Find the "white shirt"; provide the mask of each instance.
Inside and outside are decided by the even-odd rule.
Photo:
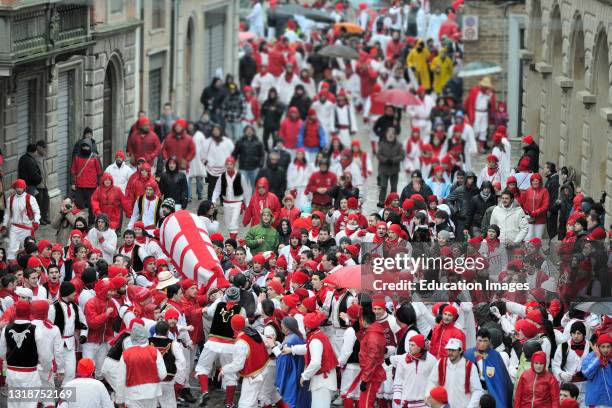
[[[15,194],[13,200],[11,209],[11,200],[10,196],[7,198],[6,203],[7,208],[4,214],[3,226],[9,226],[9,223],[16,224],[21,224],[30,227],[32,226],[32,222],[27,215],[26,204],[26,197],[29,197],[29,203],[34,214],[34,218],[33,222],[40,223],[40,210],[36,199],[31,195],[25,193],[25,192],[20,195]]]
[[[103,259],[110,264],[112,264],[114,255],[117,249],[117,237],[116,232],[112,229],[108,227],[105,231],[101,231],[96,228],[92,228],[87,235],[87,239],[89,240],[93,247],[101,250]],[[145,198],[145,208],[147,205],[147,201]],[[133,211],[136,212],[137,208]],[[137,207],[136,203],[135,207]]]
[[[330,371],[326,376],[323,374],[316,374],[320,369],[322,364],[323,344],[317,339],[312,339],[308,347],[310,352],[310,362],[301,375],[301,378],[305,381],[310,381],[310,392],[315,391],[321,388],[325,388],[331,391],[337,391],[337,379],[335,370]],[[305,352],[306,347],[305,345],[304,350]]]
[[[266,72],[263,76],[258,72],[253,79],[252,84],[253,89],[255,89],[257,93],[257,97],[260,103],[262,103],[267,99],[269,91],[272,87],[275,87],[277,83],[276,79],[270,72]],[[263,64],[263,57],[262,62]]]
[[[343,336],[343,340],[339,355],[337,356],[338,362],[341,367],[346,365],[353,351],[354,345],[357,339],[354,328],[349,326],[344,332]]]
[[[93,378],[75,378],[64,385],[63,389],[73,389],[76,399],[74,402],[63,402],[58,405],[58,408],[114,408],[114,403],[111,401],[109,393],[103,383]]]
[[[66,304],[63,300],[58,300],[64,315],[64,326],[63,333],[59,333],[62,338],[62,344],[67,350],[75,350],[75,337],[76,333],[75,330],[76,317],[73,306]],[[51,322],[55,322],[56,314],[56,308],[52,305],[49,309],[48,318]],[[77,307],[80,322],[85,324],[86,320],[81,307]],[[67,315],[68,308],[70,308],[70,316]],[[82,296],[82,293],[79,297],[79,300]],[[82,330],[81,335],[84,334]]]
[[[55,360],[58,367],[64,367],[63,354],[63,344],[59,328],[55,325],[50,328],[47,327],[42,320],[32,320],[32,324],[36,326],[36,332],[41,331],[43,334],[46,340],[43,345],[44,349],[43,352],[47,355],[52,355]],[[39,370],[44,371],[41,366],[39,364]],[[40,349],[38,349],[39,353]]]
[[[213,193],[212,200],[213,203],[216,203],[221,195],[222,185],[222,177],[225,177],[227,183],[225,195],[223,199],[230,202],[235,201],[243,201],[243,195],[235,195],[233,189],[233,184],[237,174],[240,174],[235,170],[234,176],[229,176],[227,171],[217,179]],[[247,186],[246,186],[244,177],[241,176],[240,179],[243,191],[246,191]]]
[[[158,397],[162,395],[162,390],[159,382],[155,383],[143,384],[129,387],[125,385],[127,369],[125,362],[122,356],[119,362],[119,369],[118,376],[120,386],[124,388],[124,394],[128,407],[129,405],[129,401],[133,401],[151,399]],[[157,351],[156,367],[159,380],[163,380],[167,375],[167,371],[161,354]],[[148,343],[145,344],[132,346],[133,347],[149,347]]]
[[[53,355],[48,351],[48,347],[45,345],[49,340],[46,335],[42,330],[35,330],[35,341],[38,352],[38,367],[45,371],[50,371],[52,368]],[[0,358],[6,360],[7,347],[6,336],[6,327],[2,329],[0,337]],[[30,320],[15,320],[14,324],[21,324],[32,323]]]
[[[390,357],[392,365],[396,368],[393,386],[394,394],[393,398],[403,401],[417,401],[424,400],[426,396],[427,382],[432,370],[437,369],[437,359],[427,352],[425,359],[417,362],[406,363],[405,354]]]
[[[215,177],[220,176],[225,170],[225,160],[233,153],[234,147],[234,143],[227,137],[223,137],[218,143],[211,137],[206,139],[203,146],[202,161],[205,165],[206,171]]]
[[[466,359],[461,356],[456,363],[452,363],[449,358],[447,361],[445,383],[444,387],[446,388],[448,395],[448,399],[450,407],[458,407],[477,408],[479,405],[479,401],[484,392],[481,385],[476,366],[472,365],[470,376],[470,394],[465,394],[465,381]],[[439,385],[439,371],[436,366],[430,373],[426,395],[430,390]]]
[[[334,127],[334,112],[335,104],[327,100],[323,104],[319,99],[312,104],[312,108],[316,111],[318,119],[321,125],[324,129],[327,135],[331,133]]]
[[[114,162],[105,169],[105,173],[109,173],[112,177],[114,185],[120,188],[125,195],[125,190],[129,179],[131,175],[135,172],[135,169],[127,165],[125,162],[119,168]]]
[[[155,227],[156,225],[155,219],[157,206],[157,200],[159,200],[156,195],[151,201],[145,196],[143,200],[143,215],[140,214],[139,204],[140,198],[138,198],[134,204],[133,212],[128,225],[128,229],[133,229],[134,223],[141,219],[144,224],[145,228],[150,227]],[[89,238],[89,232],[88,235]],[[112,262],[112,256],[111,259]]]
[[[287,81],[285,74],[285,72],[278,77],[277,82],[276,88],[278,92],[278,96],[281,103],[288,105],[294,93],[295,86],[301,83],[297,75],[293,74],[290,81]]]

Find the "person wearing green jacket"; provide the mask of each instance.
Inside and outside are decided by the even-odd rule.
[[[252,255],[267,251],[276,251],[279,244],[279,238],[278,231],[272,226],[274,219],[272,211],[268,208],[264,208],[261,213],[260,223],[249,230],[245,238],[246,244],[250,249]]]

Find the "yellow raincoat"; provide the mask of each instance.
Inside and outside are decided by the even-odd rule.
[[[410,52],[407,58],[407,65],[410,69],[414,69],[414,74],[418,81],[420,86],[424,87],[426,91],[427,90],[431,89],[431,83],[429,67],[428,60],[430,55],[429,51],[426,47],[420,52],[417,51],[417,47],[414,47]],[[423,40],[419,40],[420,43]]]
[[[439,55],[434,58],[431,63],[431,70],[434,76],[433,83],[433,89],[437,94],[441,94],[443,88],[447,81],[451,79],[453,74],[453,62],[451,58],[447,56],[445,51],[441,51]]]

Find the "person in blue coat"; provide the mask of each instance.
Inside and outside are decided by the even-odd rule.
[[[305,367],[305,360],[303,355],[294,355],[291,351],[292,346],[301,346],[305,347],[306,343],[299,329],[298,324],[295,318],[290,316],[283,318],[281,324],[282,330],[287,334],[281,346],[274,349],[273,352],[277,354],[276,367],[276,377],[275,384],[284,403],[291,408],[309,408],[311,405],[311,396],[307,385],[304,387],[300,386],[300,377]]]
[[[606,333],[599,336],[593,350],[583,360],[581,369],[582,373],[587,379],[585,402],[586,406],[612,406],[612,337]]]
[[[491,346],[490,340],[491,336],[489,332],[486,328],[480,328],[477,333],[476,347],[466,350],[464,356],[467,360],[472,362],[477,368],[482,386],[487,393],[492,396],[500,407],[508,407],[512,406],[512,394],[513,384],[501,355],[494,349]]]

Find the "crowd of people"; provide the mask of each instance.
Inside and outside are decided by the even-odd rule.
[[[282,22],[274,13],[277,3],[254,0],[244,28],[254,35],[242,45],[238,76],[216,77],[202,93],[203,115],[193,123],[177,116],[167,103],[159,120],[151,120],[142,111],[130,131],[126,149],[117,151],[113,162],[103,168],[91,130],[86,128],[72,153],[70,193],[55,210],[49,206],[45,141],[31,144],[19,162],[18,175],[4,201],[3,231],[8,249],[0,249],[0,355],[5,370],[0,380],[8,386],[9,406],[34,407],[39,403],[20,401],[9,391],[25,387],[61,387],[75,390],[75,401],[64,396],[58,407],[135,407],[218,406],[209,401],[214,392],[223,392],[225,408],[315,407],[441,408],[612,407],[612,314],[600,300],[610,296],[608,232],[604,226],[606,196],[591,198],[578,186],[574,169],[541,162],[536,138],[524,135],[520,153],[509,141],[505,103],[496,101],[492,79],[486,76],[464,96],[460,70],[464,59],[460,31],[462,1],[454,1],[447,10],[431,10],[428,1],[393,1],[388,9],[372,10],[364,2],[355,10],[342,3],[318,2],[311,7],[326,10],[338,25],[323,25],[299,16]],[[206,287],[187,277],[160,241],[160,227],[173,213],[192,206],[205,227],[228,284]],[[364,287],[346,287],[337,276],[346,268],[404,254],[454,261],[476,260],[483,267],[466,270],[441,266],[412,269],[410,279],[448,284],[445,290],[420,289],[408,292],[376,292]],[[525,284],[530,290],[460,290],[453,283]],[[352,60],[323,56],[318,52],[327,45],[353,46],[360,58]],[[385,93],[394,89],[413,94],[419,103],[403,107],[385,103]],[[54,231],[54,240],[36,239],[41,224]],[[349,32],[343,22],[356,22],[360,35]],[[580,301],[589,301],[599,309],[585,309]],[[56,406],[56,400],[42,399],[42,406]],[[358,131],[369,139],[369,146],[363,146]],[[410,181],[398,187],[403,171]],[[480,157],[486,158],[485,168],[476,168]]]

